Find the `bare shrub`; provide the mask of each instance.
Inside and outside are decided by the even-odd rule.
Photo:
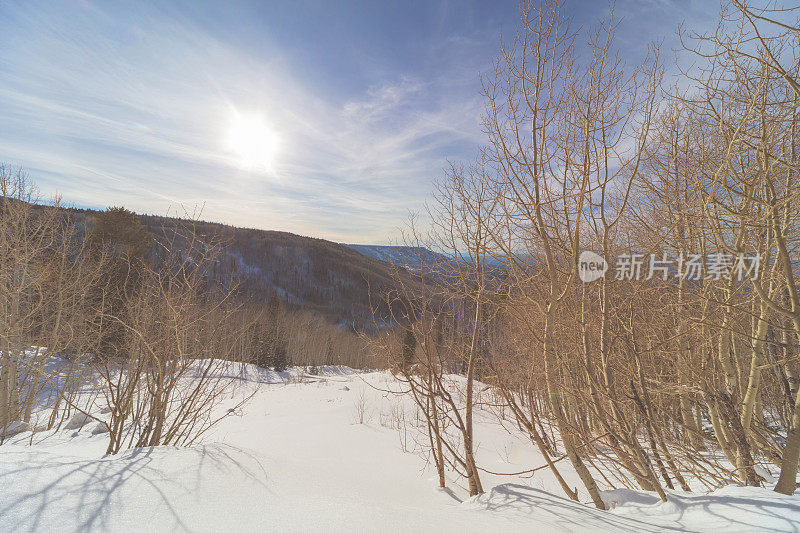
[[[354,401],[355,412],[354,419],[357,424],[364,424],[368,417],[367,404],[367,398],[364,390],[361,390],[357,396]]]
[[[237,353],[248,353],[245,332],[249,325],[243,318],[238,306],[230,301],[230,289],[208,286],[206,271],[213,263],[217,246],[198,240],[189,227],[186,233],[174,235],[183,242],[178,246],[173,245],[157,266],[146,270],[141,288],[136,295],[128,299],[124,316],[106,316],[106,319],[119,321],[125,328],[125,358],[99,358],[94,366],[102,379],[102,390],[110,410],[110,420],[106,422],[110,437],[108,453],[116,453],[123,446],[185,445],[193,442],[223,417],[211,415],[214,409],[236,383],[234,379],[224,379]]]

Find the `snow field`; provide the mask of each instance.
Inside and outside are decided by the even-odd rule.
[[[126,450],[115,456],[104,456],[108,436],[95,431],[96,422],[71,421],[59,431],[21,432],[0,446],[0,531],[498,531],[800,531],[800,497],[779,495],[765,489],[725,487],[709,494],[672,494],[669,502],[663,503],[653,494],[621,488],[603,494],[612,511],[606,512],[566,499],[548,470],[539,470],[530,478],[482,473],[485,494],[469,499],[463,482],[451,473],[447,490],[439,490],[433,465],[428,464],[417,443],[422,436],[410,398],[393,393],[401,387],[388,372],[358,373],[342,367],[324,367],[320,376],[311,376],[298,369],[279,374],[247,366],[219,378],[237,380],[235,393],[215,408],[222,414],[253,392],[251,400],[215,426],[198,444],[187,448],[160,447]],[[493,472],[516,472],[545,464],[533,445],[487,410],[476,413],[476,440],[478,465]],[[580,486],[577,476],[564,460],[558,463],[571,486]]]

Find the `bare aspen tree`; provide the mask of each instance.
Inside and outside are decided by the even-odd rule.
[[[732,423],[726,445],[736,447],[738,468],[749,485],[758,483],[752,467],[754,449],[767,455],[782,455],[781,477],[776,491],[793,493],[800,450],[800,439],[791,422],[783,452],[776,452],[769,443],[764,430],[756,427],[754,419],[764,395],[762,384],[765,369],[780,363],[770,363],[768,332],[788,318],[796,334],[800,332],[800,323],[797,319],[798,300],[793,262],[797,249],[795,238],[797,222],[797,147],[798,59],[789,51],[797,49],[798,37],[797,20],[784,22],[774,18],[788,13],[753,8],[734,0],[724,15],[717,32],[699,38],[695,52],[713,59],[700,81],[704,97],[692,102],[694,112],[704,114],[717,124],[723,142],[707,195],[707,217],[717,248],[732,252],[755,252],[760,256],[761,271],[749,281],[758,298],[749,301],[752,322],[747,333],[748,354],[740,364],[739,342],[728,340],[728,333],[724,331],[719,356],[725,370],[728,389],[739,393],[730,401],[741,403],[740,414],[732,411],[737,405],[727,405]],[[729,303],[725,308],[730,312],[741,312]],[[739,307],[748,306],[746,299]]]
[[[58,199],[46,204],[42,203],[23,170],[0,165],[0,306],[3,312],[0,321],[0,341],[2,345],[2,369],[0,373],[0,429],[15,421],[30,423],[36,411],[46,407],[52,408],[49,421],[36,421],[40,428],[51,427],[59,415],[60,395],[73,393],[79,373],[74,371],[78,360],[64,361],[56,380],[48,379],[45,363],[61,351],[79,352],[86,344],[86,299],[89,287],[97,277],[95,264],[88,260],[69,212],[60,206]]]
[[[121,316],[106,316],[108,320],[118,321],[125,330],[123,357],[96,359],[95,367],[102,380],[102,393],[110,409],[110,421],[103,421],[109,431],[108,453],[116,453],[124,446],[186,445],[194,441],[222,418],[211,414],[214,407],[232,388],[234,381],[220,378],[238,353],[249,353],[247,346],[239,348],[249,324],[239,312],[229,290],[223,287],[207,288],[207,270],[214,260],[219,247],[200,239],[190,226],[181,231],[176,230],[164,245],[165,252],[153,268],[145,271],[140,289],[126,301],[126,312]]]
[[[658,71],[651,59],[627,74],[613,51],[614,16],[586,35],[591,58],[582,66],[574,54],[575,38],[558,2],[543,2],[537,7],[525,5],[521,31],[511,45],[503,48],[492,79],[485,82],[487,105],[485,124],[489,139],[485,157],[505,221],[492,236],[492,244],[505,259],[515,280],[516,305],[531,306],[542,314],[530,330],[540,329],[541,356],[550,410],[557,423],[568,456],[597,507],[604,508],[597,485],[581,457],[581,432],[572,426],[577,397],[567,398],[566,375],[561,374],[557,344],[562,329],[557,318],[574,295],[575,267],[579,253],[592,234],[598,250],[611,253],[617,222],[623,217],[645,145],[659,82]],[[599,375],[610,402],[601,406],[598,393],[591,396],[603,422],[610,421],[604,414],[610,412],[619,424],[625,425],[624,416],[617,407],[613,383],[609,376],[608,322],[610,310],[607,304],[609,284],[602,280],[600,298],[603,303],[599,356],[600,373],[594,375],[593,348],[584,334],[584,371],[597,392]],[[630,467],[653,491],[660,488],[632,430],[606,426],[611,444],[624,442]],[[621,441],[617,431],[631,435]],[[530,372],[529,387],[536,373]]]
[[[395,320],[402,325],[402,340],[399,347],[386,341],[376,343],[375,351],[396,352],[395,367],[401,381],[408,386],[410,395],[425,417],[428,431],[428,441],[441,486],[445,483],[444,470],[447,465],[460,472],[467,481],[471,497],[481,493],[483,489],[475,454],[474,411],[477,402],[474,391],[476,375],[484,353],[486,311],[485,261],[486,231],[484,225],[491,216],[483,208],[491,209],[491,204],[474,212],[462,203],[463,195],[480,194],[480,181],[471,179],[462,169],[452,168],[447,183],[457,183],[457,187],[442,187],[435,203],[439,215],[447,213],[451,222],[446,233],[439,233],[438,238],[459,248],[464,252],[452,261],[439,261],[431,265],[420,253],[417,262],[408,265],[416,274],[413,284],[405,283],[398,277],[399,290],[387,294],[389,309],[396,309]],[[455,371],[463,373],[465,377],[463,401],[449,386],[448,374]],[[408,238],[418,245],[421,238],[412,224]],[[449,324],[450,335],[445,336],[445,324]]]

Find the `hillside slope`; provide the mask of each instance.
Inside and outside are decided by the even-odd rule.
[[[332,322],[343,326],[370,327],[373,322],[371,307],[375,307],[380,321],[388,320],[389,310],[380,304],[381,295],[394,286],[399,275],[407,284],[413,282],[408,273],[387,262],[362,254],[347,246],[322,239],[302,236],[286,232],[241,228],[216,223],[150,215],[140,215],[141,220],[158,241],[165,242],[177,232],[184,232],[191,228],[205,241],[218,243],[222,252],[211,274],[219,280],[236,282],[243,297],[255,302],[266,301],[275,291],[289,309],[308,309],[322,313]],[[88,230],[97,211],[70,209],[78,225]]]

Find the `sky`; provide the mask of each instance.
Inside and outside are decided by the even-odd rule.
[[[348,243],[384,244],[397,238],[410,213],[419,211],[449,162],[470,162],[484,140],[480,122],[482,108],[480,74],[488,71],[502,41],[515,33],[519,20],[519,1],[301,1],[149,2],[0,0],[0,162],[23,167],[46,199],[58,193],[66,204],[96,209],[120,204],[139,213],[178,215],[197,213],[203,219],[239,226],[286,231]],[[617,41],[625,59],[635,62],[649,41],[662,39],[666,62],[671,62],[679,23],[701,30],[714,24],[720,6],[715,0],[618,0],[614,11],[623,18]],[[590,24],[609,13],[607,1],[567,0],[566,9],[576,25]]]

